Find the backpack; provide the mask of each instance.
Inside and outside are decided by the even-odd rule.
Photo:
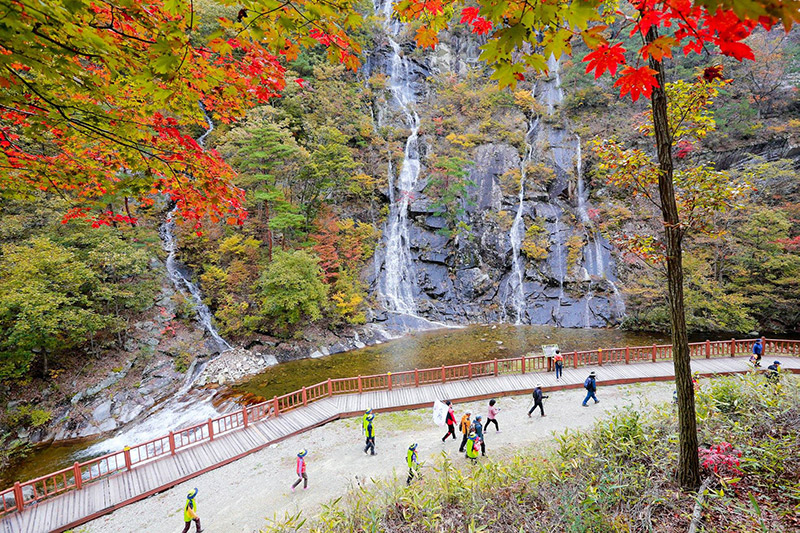
[[[587,377],[584,383],[584,388],[588,390],[589,388],[590,390],[591,377]]]

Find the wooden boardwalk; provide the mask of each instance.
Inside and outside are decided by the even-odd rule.
[[[0,533],[38,533],[50,531],[64,531],[238,459],[272,444],[337,419],[361,415],[367,407],[377,411],[391,411],[430,406],[434,399],[472,400],[530,392],[538,382],[547,390],[582,388],[583,381],[590,370],[597,371],[599,386],[638,382],[673,380],[674,376],[672,361],[623,365],[610,365],[565,369],[561,380],[556,381],[554,373],[534,372],[518,375],[505,375],[446,383],[342,395],[325,398],[238,430],[222,434],[209,442],[204,442],[136,466],[129,471],[125,471],[43,501],[19,513],[12,513],[0,519]],[[746,372],[748,368],[746,356],[692,360],[692,370],[703,376]],[[800,373],[800,359],[783,355],[783,370]]]

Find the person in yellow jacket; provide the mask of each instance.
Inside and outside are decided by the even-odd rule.
[[[468,458],[475,464],[477,463],[478,451],[480,447],[480,440],[474,431],[469,433],[466,449],[466,457]]]
[[[459,451],[460,453],[464,453],[470,431],[471,423],[471,412],[467,411],[462,417],[459,425],[459,429],[463,435],[462,440]]]
[[[362,430],[366,435],[368,422],[367,420],[369,416],[374,416],[371,408],[370,408],[365,411],[365,412],[362,418]]]
[[[366,420],[365,432],[366,438],[366,445],[364,449],[364,453],[367,454],[369,450],[373,456],[376,455],[375,448],[375,436],[374,419],[374,415],[370,414]]]
[[[182,533],[188,533],[192,521],[195,521],[196,533],[200,533],[203,531],[200,523],[200,519],[197,513],[197,506],[196,497],[199,490],[195,487],[193,490],[187,494],[187,499],[184,508],[184,518],[185,526]]]
[[[417,450],[417,443],[414,443],[409,446],[407,453],[407,463],[409,470],[409,474],[407,480],[407,485],[410,485],[410,483],[415,476],[419,477],[419,472],[420,466],[417,457],[416,448]]]

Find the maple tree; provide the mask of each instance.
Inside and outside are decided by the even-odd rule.
[[[193,0],[121,0],[115,3],[89,0],[57,0],[37,3],[14,0],[0,2],[4,15],[0,23],[0,181],[0,190],[6,196],[29,196],[40,191],[61,196],[70,206],[63,219],[84,218],[96,226],[136,221],[136,205],[152,205],[156,194],[164,194],[177,204],[180,215],[198,226],[204,217],[239,224],[245,217],[243,192],[232,183],[233,171],[214,150],[207,150],[186,131],[189,124],[207,129],[205,111],[221,122],[232,122],[250,107],[279,95],[286,85],[284,60],[294,60],[302,48],[324,47],[329,59],[357,69],[359,46],[347,33],[361,22],[351,0],[221,1],[213,2],[229,10],[229,16],[205,22],[202,36],[198,29],[200,18]]]
[[[630,5],[615,1],[587,0],[545,2],[476,0],[466,4],[456,0],[400,0],[394,11],[402,21],[419,21],[429,37],[421,46],[435,46],[437,40],[431,34],[447,27],[454,12],[461,8],[460,24],[467,24],[473,33],[487,36],[480,59],[492,66],[492,77],[503,86],[515,87],[528,70],[546,72],[548,58],[572,54],[572,40],[580,38],[591,51],[582,59],[597,79],[606,72],[614,76],[622,66],[614,86],[635,101],[642,95],[650,99],[655,146],[658,161],[657,184],[665,233],[664,250],[666,259],[674,365],[678,395],[679,441],[678,481],[684,488],[695,489],[699,484],[699,466],[693,389],[684,308],[681,246],[683,235],[675,194],[673,162],[673,134],[669,126],[665,85],[664,60],[678,50],[685,54],[717,51],[736,60],[753,59],[754,53],[744,41],[759,24],[768,30],[781,23],[787,31],[800,19],[800,2],[796,0],[779,1],[703,0],[634,0]],[[704,74],[712,79],[717,76],[715,67],[709,67]],[[626,48],[636,41],[626,37],[640,40],[639,50]]]

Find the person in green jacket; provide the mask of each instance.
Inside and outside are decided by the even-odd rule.
[[[197,513],[197,506],[196,497],[199,490],[195,487],[193,490],[187,494],[187,499],[184,508],[184,518],[185,526],[182,533],[188,533],[192,521],[195,521],[196,533],[200,533],[203,531],[200,523],[200,519]]]
[[[365,411],[365,412],[362,418],[362,430],[366,435],[367,425],[367,418],[370,416],[374,416],[372,413],[372,409],[370,408]]]
[[[407,453],[407,463],[409,470],[409,474],[407,480],[407,485],[410,485],[410,483],[415,476],[419,476],[419,472],[420,466],[417,457],[416,448],[417,450],[417,443],[414,443],[409,446]]]
[[[478,452],[480,444],[480,440],[479,439],[474,431],[469,433],[466,449],[466,457],[469,458],[475,465],[477,462]]]
[[[373,421],[374,423],[374,415],[370,414],[366,420],[365,432],[366,438],[366,445],[364,451],[365,455],[369,450],[373,456],[376,455],[375,448],[375,431]]]

